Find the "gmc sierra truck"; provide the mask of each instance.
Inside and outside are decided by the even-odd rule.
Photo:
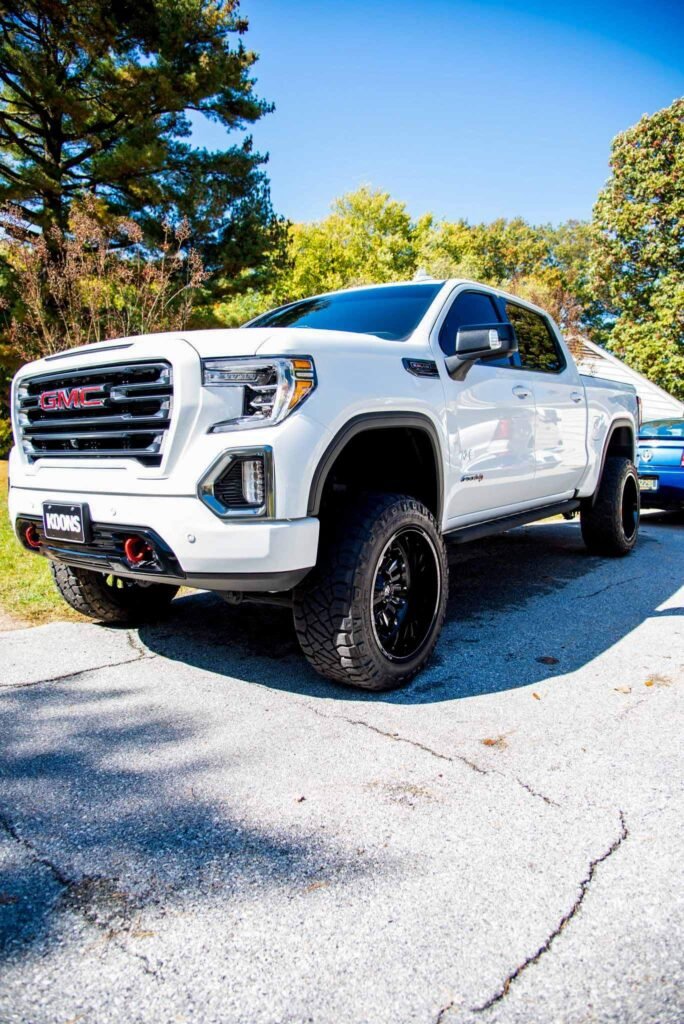
[[[107,341],[43,358],[20,369],[12,385],[15,444],[10,457],[10,516],[23,547],[48,558],[57,588],[74,609],[103,622],[131,621],[164,613],[180,586],[212,590],[229,599],[291,604],[297,638],[310,665],[330,679],[373,690],[397,686],[415,675],[430,656],[444,620],[448,583],[446,543],[465,541],[561,513],[580,516],[582,535],[590,551],[603,556],[625,556],[636,544],[639,521],[639,483],[633,462],[640,410],[632,387],[580,376],[557,325],[540,308],[498,290],[462,280],[425,281],[359,288],[298,300],[254,319],[242,328],[158,334]]]

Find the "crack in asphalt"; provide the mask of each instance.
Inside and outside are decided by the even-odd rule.
[[[24,849],[28,852],[33,862],[39,864],[47,869],[58,884],[63,887],[67,887],[74,883],[61,870],[57,865],[48,858],[40,854],[34,844],[20,834],[14,825],[6,815],[0,812],[0,826],[12,840],[19,844]]]
[[[533,796],[544,801],[548,805],[556,807],[561,806],[557,802],[539,791],[535,789],[523,780],[516,776],[515,780],[520,786]]]
[[[138,632],[134,629],[128,629],[126,632],[126,637],[129,645],[134,652],[138,654],[140,660],[156,657],[144,644],[140,637]]]
[[[326,715],[318,709],[305,705],[316,714],[328,720],[334,719],[346,722],[347,724],[364,727],[377,734],[396,742],[407,744],[417,748],[437,759],[451,763],[461,762],[476,773],[483,775],[489,775],[488,771],[482,768],[463,755],[448,755],[435,750],[419,741],[402,736],[397,732],[390,732],[361,719],[352,719],[342,715]]]
[[[435,1020],[435,1024],[442,1024],[446,1016],[450,1011],[456,1007],[456,1000],[451,1000],[448,1004],[444,1005],[439,1011]]]
[[[496,769],[484,769],[464,755],[459,754],[449,755],[436,750],[421,742],[401,735],[397,732],[391,732],[360,719],[352,719],[342,715],[326,715],[318,709],[305,705],[318,716],[329,720],[334,719],[342,721],[352,725],[362,726],[379,735],[392,740],[413,746],[435,758],[451,763],[462,763],[475,772],[483,776],[497,775],[507,781],[516,783],[534,797],[541,800],[549,806],[560,807],[558,803],[517,777],[511,777]]]
[[[590,862],[587,874],[580,883],[578,896],[571,907],[537,950],[518,965],[505,979],[503,985],[484,1003],[471,1009],[473,1013],[483,1013],[506,997],[512,984],[526,969],[539,961],[543,955],[549,951],[553,943],[579,911],[590,887],[598,866],[611,857],[629,836],[624,814],[620,809],[620,833],[604,853]],[[444,1007],[437,1019],[436,1024],[440,1024],[448,1009]]]
[[[0,829],[27,852],[32,862],[45,868],[66,894],[73,891],[85,881],[97,881],[99,876],[78,880],[70,877],[53,861],[41,854],[33,842],[20,834],[16,827],[5,813],[0,812]],[[89,924],[105,934],[106,938],[123,953],[140,961],[145,972],[160,982],[159,972],[151,966],[148,957],[143,953],[130,949],[114,930],[108,924],[99,921],[83,907],[79,907],[72,903],[70,907],[73,913],[77,913]],[[125,933],[129,928],[120,929]]]
[[[451,763],[460,762],[478,774],[485,775],[490,774],[462,754],[448,755],[435,750],[422,742],[402,736],[398,733],[393,733],[382,729],[363,720],[350,719],[343,716],[334,716],[339,717],[350,724],[362,726],[378,734],[395,741],[413,746],[434,757]]]
[[[159,656],[154,653],[148,651],[137,638],[132,636],[129,630],[126,635],[128,644],[135,653],[135,657],[123,659],[115,662],[107,662],[102,665],[94,666],[73,672],[28,682],[11,683],[0,687],[4,690],[9,690],[54,683],[69,682],[79,678],[84,675],[90,673],[134,663],[144,660],[151,660]]]
[[[639,576],[630,577],[626,579],[614,581],[602,587],[595,591],[588,594],[578,595],[581,599],[589,599],[617,586],[621,586],[628,583],[642,579],[643,575],[637,575]]]

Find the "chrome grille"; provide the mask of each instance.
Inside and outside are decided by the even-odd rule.
[[[31,461],[42,458],[133,458],[148,466],[158,466],[161,462],[165,438],[171,421],[173,388],[171,366],[166,360],[101,366],[44,374],[22,380],[17,390],[19,431],[23,450]],[[87,389],[83,397],[79,391],[83,388]]]

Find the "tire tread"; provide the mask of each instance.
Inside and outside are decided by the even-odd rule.
[[[295,628],[302,651],[314,669],[329,679],[364,689],[377,691],[404,684],[418,672],[429,656],[433,645],[429,645],[422,660],[404,673],[395,673],[390,682],[370,650],[358,606],[364,598],[357,580],[375,569],[369,559],[374,543],[392,524],[400,514],[406,514],[428,523],[439,540],[438,553],[442,561],[442,599],[435,632],[438,636],[444,616],[448,571],[442,543],[436,522],[427,508],[414,498],[398,494],[371,494],[343,507],[334,519],[322,525],[319,563],[295,593],[293,610]]]
[[[620,557],[630,553],[636,542],[638,526],[633,539],[626,538],[622,524],[622,514],[621,501],[625,477],[632,474],[637,480],[637,495],[638,493],[638,479],[635,467],[629,458],[621,456],[612,456],[607,459],[595,501],[584,501],[581,510],[581,531],[585,544],[591,553],[607,557]]]
[[[166,609],[177,592],[178,588],[168,584],[153,584],[147,587],[122,591],[119,600],[115,600],[111,590],[106,583],[106,577],[101,573],[51,561],[50,566],[54,582],[64,600],[75,610],[88,617],[109,623],[122,623],[142,621],[156,616]]]

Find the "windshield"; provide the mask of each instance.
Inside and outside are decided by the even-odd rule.
[[[640,438],[663,438],[684,439],[684,419],[671,419],[669,420],[661,420],[644,423],[641,428],[640,433]]]
[[[418,324],[442,286],[442,282],[427,284],[414,284],[370,288],[356,291],[341,292],[299,301],[264,314],[245,326],[252,328],[273,327],[312,328],[370,334],[389,340],[400,340],[408,336]]]

